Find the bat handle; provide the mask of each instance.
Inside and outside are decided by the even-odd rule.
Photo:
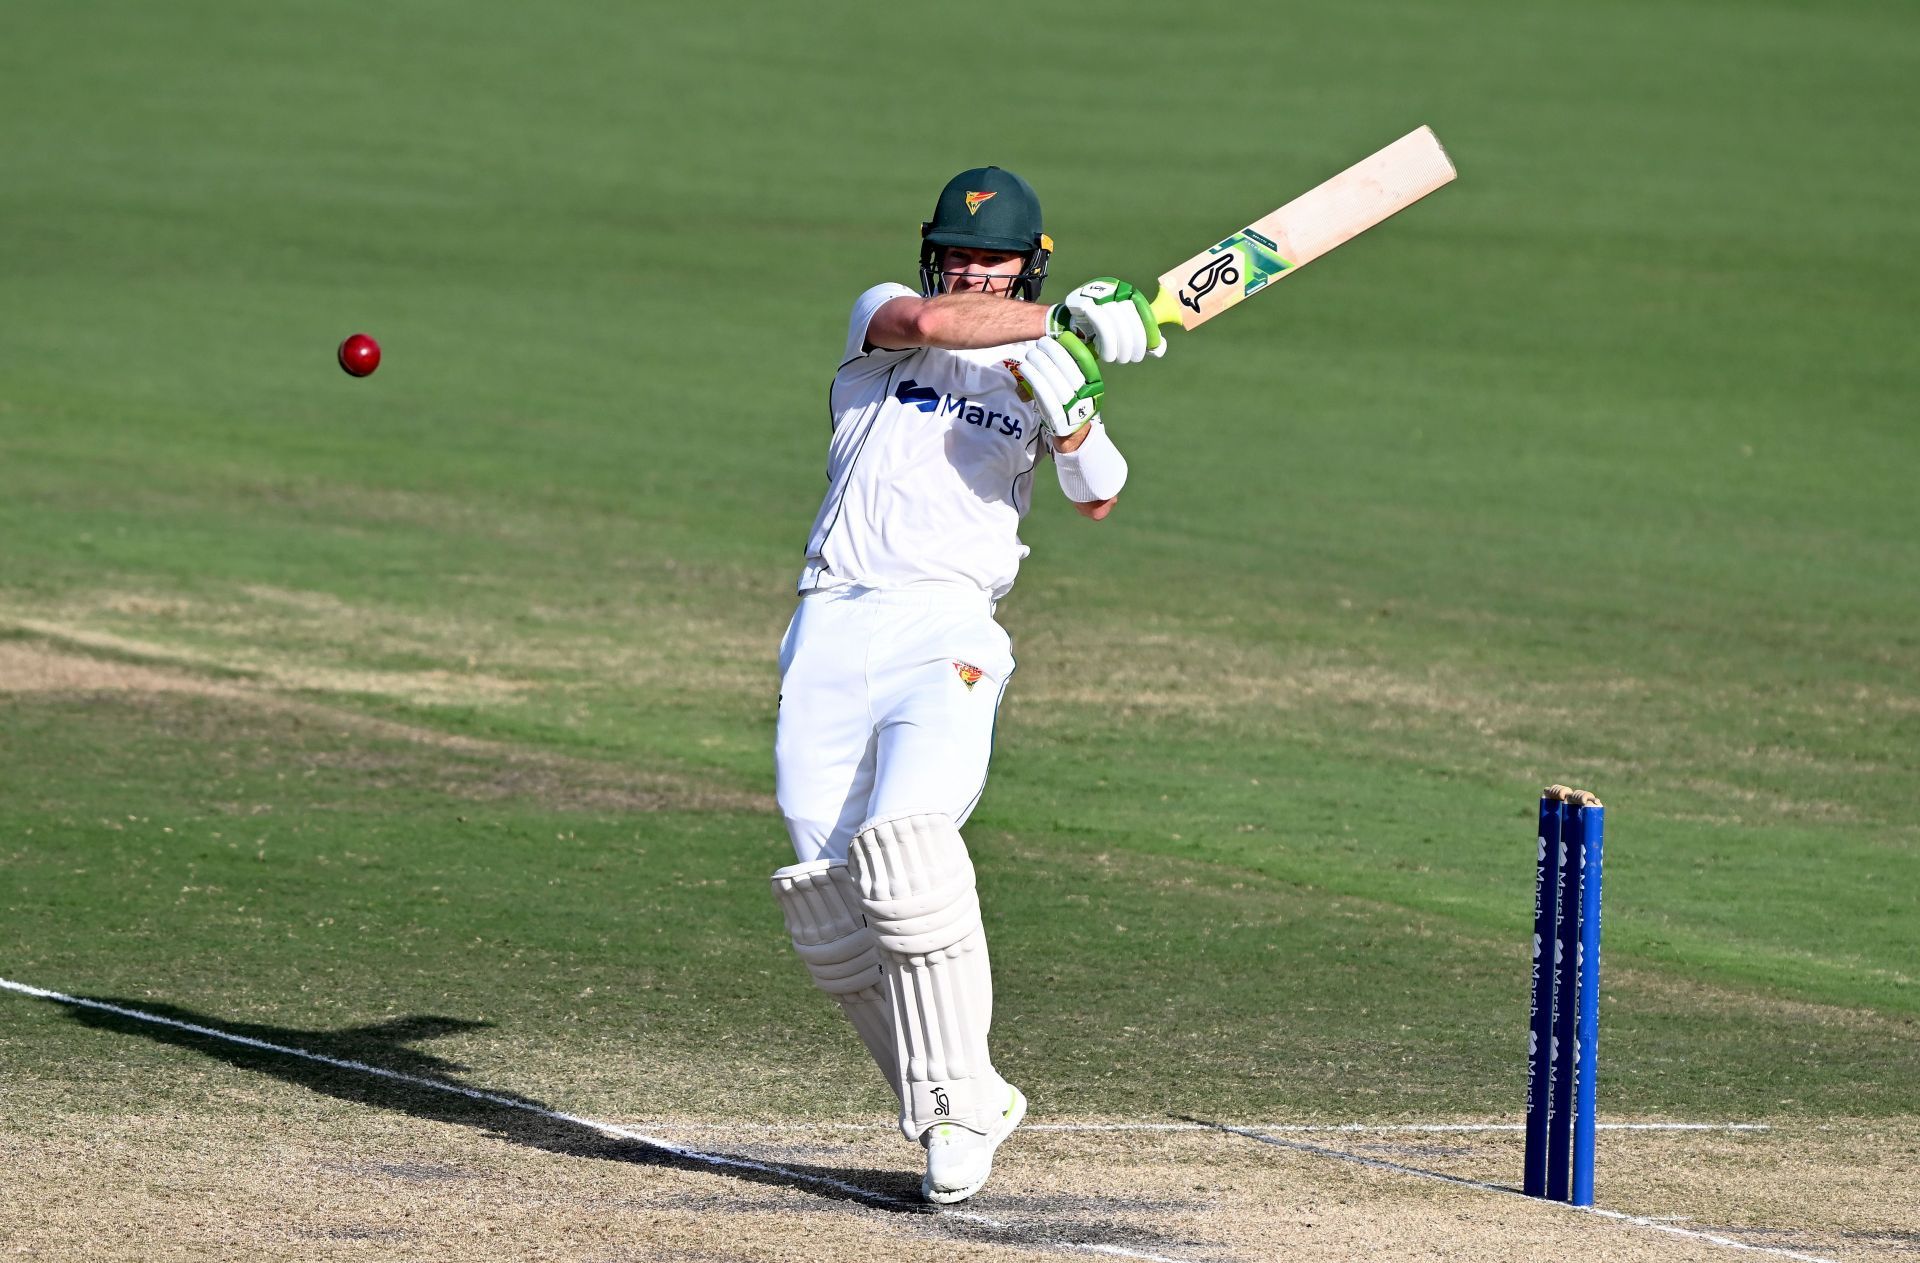
[[[1175,292],[1162,285],[1150,304],[1150,308],[1158,323],[1164,325],[1183,325],[1181,310]]]

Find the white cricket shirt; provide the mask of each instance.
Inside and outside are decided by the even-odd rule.
[[[1028,549],[1018,539],[1019,521],[1028,509],[1043,427],[1032,405],[1019,399],[1015,379],[1002,362],[1021,358],[1033,343],[1021,342],[984,350],[865,349],[868,324],[880,307],[896,298],[918,296],[906,286],[889,283],[865,291],[854,304],[843,360],[829,393],[833,427],[828,460],[829,489],[814,523],[800,590],[851,583],[881,589],[944,587],[979,591],[996,601],[1009,591]]]

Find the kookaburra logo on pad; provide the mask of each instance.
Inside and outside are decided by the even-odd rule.
[[[980,205],[993,198],[997,195],[995,191],[970,191],[965,194],[965,205],[969,215],[977,214]]]

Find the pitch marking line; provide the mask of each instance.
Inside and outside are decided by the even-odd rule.
[[[1253,1129],[1223,1124],[1198,1124],[1272,1146],[1340,1160],[1378,1169],[1523,1198],[1525,1193],[1512,1188],[1343,1151],[1304,1141],[1285,1139]],[[1839,1263],[1832,1259],[1788,1250],[1780,1247],[1760,1246],[1702,1231],[1682,1228],[1652,1219],[1598,1207],[1583,1207],[1528,1197],[1527,1200],[1562,1210],[1615,1220],[1724,1247],[1798,1260],[1802,1263]]]
[[[1438,1123],[1377,1124],[1253,1124],[1240,1125],[1263,1134],[1283,1133],[1406,1134],[1524,1132],[1525,1124],[1460,1124]],[[662,1131],[785,1134],[832,1130],[849,1131],[892,1131],[896,1124],[885,1122],[860,1123],[830,1122],[776,1124],[718,1122],[712,1123],[663,1120],[654,1122],[630,1124]],[[1105,1123],[1056,1123],[1022,1124],[1021,1132],[1099,1133],[1106,1132],[1184,1132],[1220,1130],[1217,1124],[1182,1122],[1113,1122]],[[1646,1132],[1770,1132],[1770,1124],[1727,1122],[1621,1122],[1596,1124],[1596,1130]]]
[[[634,1130],[444,1081],[399,1072],[350,1059],[337,1058],[137,1010],[0,978],[0,988],[61,1004],[107,1012],[135,1020],[175,1028],[216,1039],[480,1101],[575,1125],[611,1137],[639,1142],[681,1158],[719,1168],[749,1170],[847,1194],[867,1204],[912,1212],[932,1218],[952,1219],[1002,1231],[1014,1230],[1017,1225],[975,1212],[934,1208],[829,1177],[773,1164],[695,1150]],[[1033,1243],[1045,1247],[1135,1259],[1148,1263],[1192,1263],[1188,1261],[1107,1244],[1049,1240]]]
[[[607,1136],[639,1142],[687,1160],[720,1168],[750,1170],[844,1193],[870,1204],[957,1220],[997,1230],[1011,1230],[1012,1224],[977,1212],[937,1210],[833,1178],[791,1168],[687,1148],[637,1130],[553,1110],[486,1091],[326,1055],[0,978],[0,988],[66,1005],[93,1009],[263,1050],[451,1094],[572,1124]],[[1216,1130],[1278,1147],[1486,1191],[1522,1196],[1510,1188],[1350,1153],[1303,1141],[1282,1139],[1271,1132],[1417,1132],[1508,1131],[1521,1129],[1507,1124],[1287,1125],[1266,1129],[1190,1122],[1158,1124],[1037,1124],[1031,1130],[1061,1131]],[[1726,1247],[1815,1263],[1838,1263],[1828,1258],[1747,1243],[1608,1209],[1544,1203]],[[1137,1259],[1147,1263],[1188,1263],[1179,1259],[1107,1244],[1049,1240],[1043,1244],[1059,1249]],[[1612,1128],[1636,1130],[1767,1130],[1763,1124],[1612,1124]]]

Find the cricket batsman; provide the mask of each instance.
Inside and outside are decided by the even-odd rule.
[[[1015,666],[1009,638],[993,616],[1028,551],[1017,535],[1043,457],[1077,510],[1097,522],[1113,509],[1128,467],[1102,423],[1103,363],[1138,362],[1165,349],[1145,296],[1113,277],[1087,282],[1053,307],[1039,303],[1052,247],[1034,189],[1012,172],[988,166],[964,172],[946,185],[922,234],[919,289],[879,284],[856,299],[830,394],[829,486],[807,543],[797,608],[780,649],[781,698],[775,751],[778,799],[798,861],[770,879],[795,947],[818,985],[837,1000],[898,1098],[900,1130],[926,1150],[923,1196],[936,1204],[966,1200],[987,1180],[995,1151],[1022,1119],[1028,1103],[994,1068],[989,1048],[993,985],[973,867],[961,830],[984,790],[997,708]]]

